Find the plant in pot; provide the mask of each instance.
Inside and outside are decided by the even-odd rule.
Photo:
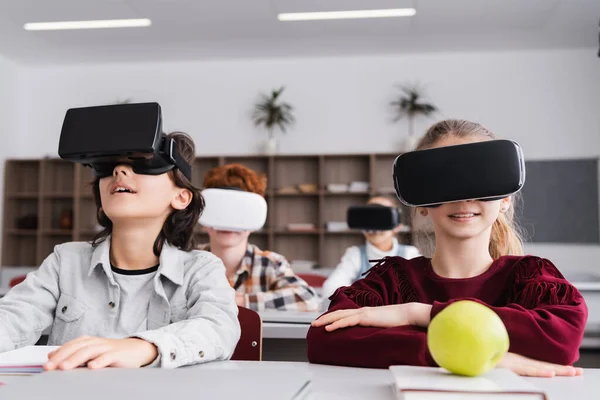
[[[269,95],[262,94],[259,101],[255,104],[252,118],[254,122],[255,126],[264,126],[268,134],[268,139],[266,143],[266,152],[273,155],[277,150],[276,128],[281,130],[282,134],[286,132],[288,127],[294,123],[295,119],[292,113],[293,108],[290,104],[280,101],[281,94],[284,90],[284,85],[278,89],[274,89]]]
[[[414,120],[418,115],[428,116],[437,111],[437,107],[431,104],[420,101],[423,96],[421,89],[416,85],[410,85],[407,84],[398,86],[401,92],[395,100],[389,103],[395,115],[393,121],[397,122],[407,116],[408,122],[408,136],[404,141],[402,151],[409,151],[413,149],[417,139],[414,135]]]

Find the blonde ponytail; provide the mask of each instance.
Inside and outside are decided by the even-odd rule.
[[[522,237],[519,229],[514,220],[515,211],[514,206],[509,208],[506,212],[500,213],[493,225],[490,238],[489,248],[490,256],[494,259],[507,255],[523,255]]]

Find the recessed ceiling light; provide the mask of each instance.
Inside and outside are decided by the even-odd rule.
[[[146,27],[151,25],[151,21],[148,19],[118,19],[116,20],[101,20],[79,21],[47,22],[26,23],[23,28],[30,31],[45,30],[58,30],[81,29],[91,29],[114,28],[137,27]]]
[[[345,19],[374,18],[397,17],[405,17],[414,16],[417,11],[413,8],[401,8],[397,9],[385,9],[363,10],[339,11],[317,12],[282,13],[278,14],[278,19],[281,21],[297,21],[320,20]]]

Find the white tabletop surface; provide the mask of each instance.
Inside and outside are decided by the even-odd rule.
[[[250,362],[229,361],[205,364],[197,368],[224,368],[228,369],[263,368],[267,371],[272,368],[276,368],[283,364],[307,368],[312,372],[313,384],[313,400],[352,400],[356,399],[383,400],[394,400],[392,389],[392,377],[390,371],[383,369],[365,369],[319,365],[306,363]],[[598,400],[600,396],[600,369],[586,369],[582,377],[534,378],[526,378],[539,388],[547,392],[550,400],[559,400],[563,399],[574,400]]]
[[[362,369],[319,365],[303,363],[255,362],[228,361],[226,362],[215,362],[193,367],[198,369],[200,374],[201,369],[219,369],[238,370],[242,373],[249,368],[254,370],[261,369],[267,374],[271,370],[280,368],[284,366],[292,366],[310,371],[312,376],[312,400],[361,400],[365,399],[374,400],[394,400],[392,389],[392,375],[387,369]],[[600,395],[600,369],[586,369],[582,377],[525,378],[539,388],[547,393],[549,400],[597,400]],[[132,386],[154,384],[163,385],[169,382],[152,382],[144,381],[144,374],[139,371],[133,375],[123,370],[122,377]],[[0,376],[0,381],[4,381],[8,385],[19,385],[27,383],[32,377],[12,377]],[[0,385],[0,398],[2,398],[2,389]],[[113,400],[120,399],[116,394]],[[95,370],[87,373],[94,374]],[[88,389],[93,391],[93,386]]]
[[[268,311],[263,311],[259,313],[263,322],[273,322],[296,323],[301,323],[310,324],[314,320],[320,316],[324,312],[313,312],[291,311],[287,311],[272,310]]]
[[[305,339],[311,322],[323,313],[319,312],[301,312],[265,311],[259,313],[263,322],[263,339]]]
[[[263,322],[263,339],[305,339],[307,335],[308,331],[310,327],[310,323],[303,323],[297,324],[289,323]]]

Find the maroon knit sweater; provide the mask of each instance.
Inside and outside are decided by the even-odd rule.
[[[423,257],[407,260],[400,257],[387,257],[371,269],[366,277],[347,287],[340,288],[334,293],[328,312],[335,310],[418,302],[432,305],[431,318],[454,301],[468,299],[487,305],[498,314],[506,326],[510,340],[510,351],[533,359],[571,366],[579,357],[579,349],[588,313],[585,301],[577,289],[570,284],[549,260],[531,256],[504,256],[495,261],[488,270],[479,276],[463,279],[452,279],[440,277],[433,271],[430,259]],[[311,327],[307,336],[309,362],[315,363],[372,368],[386,368],[392,365],[436,366],[427,348],[426,329],[413,326],[382,328],[356,326],[329,332],[325,331],[324,327]]]

